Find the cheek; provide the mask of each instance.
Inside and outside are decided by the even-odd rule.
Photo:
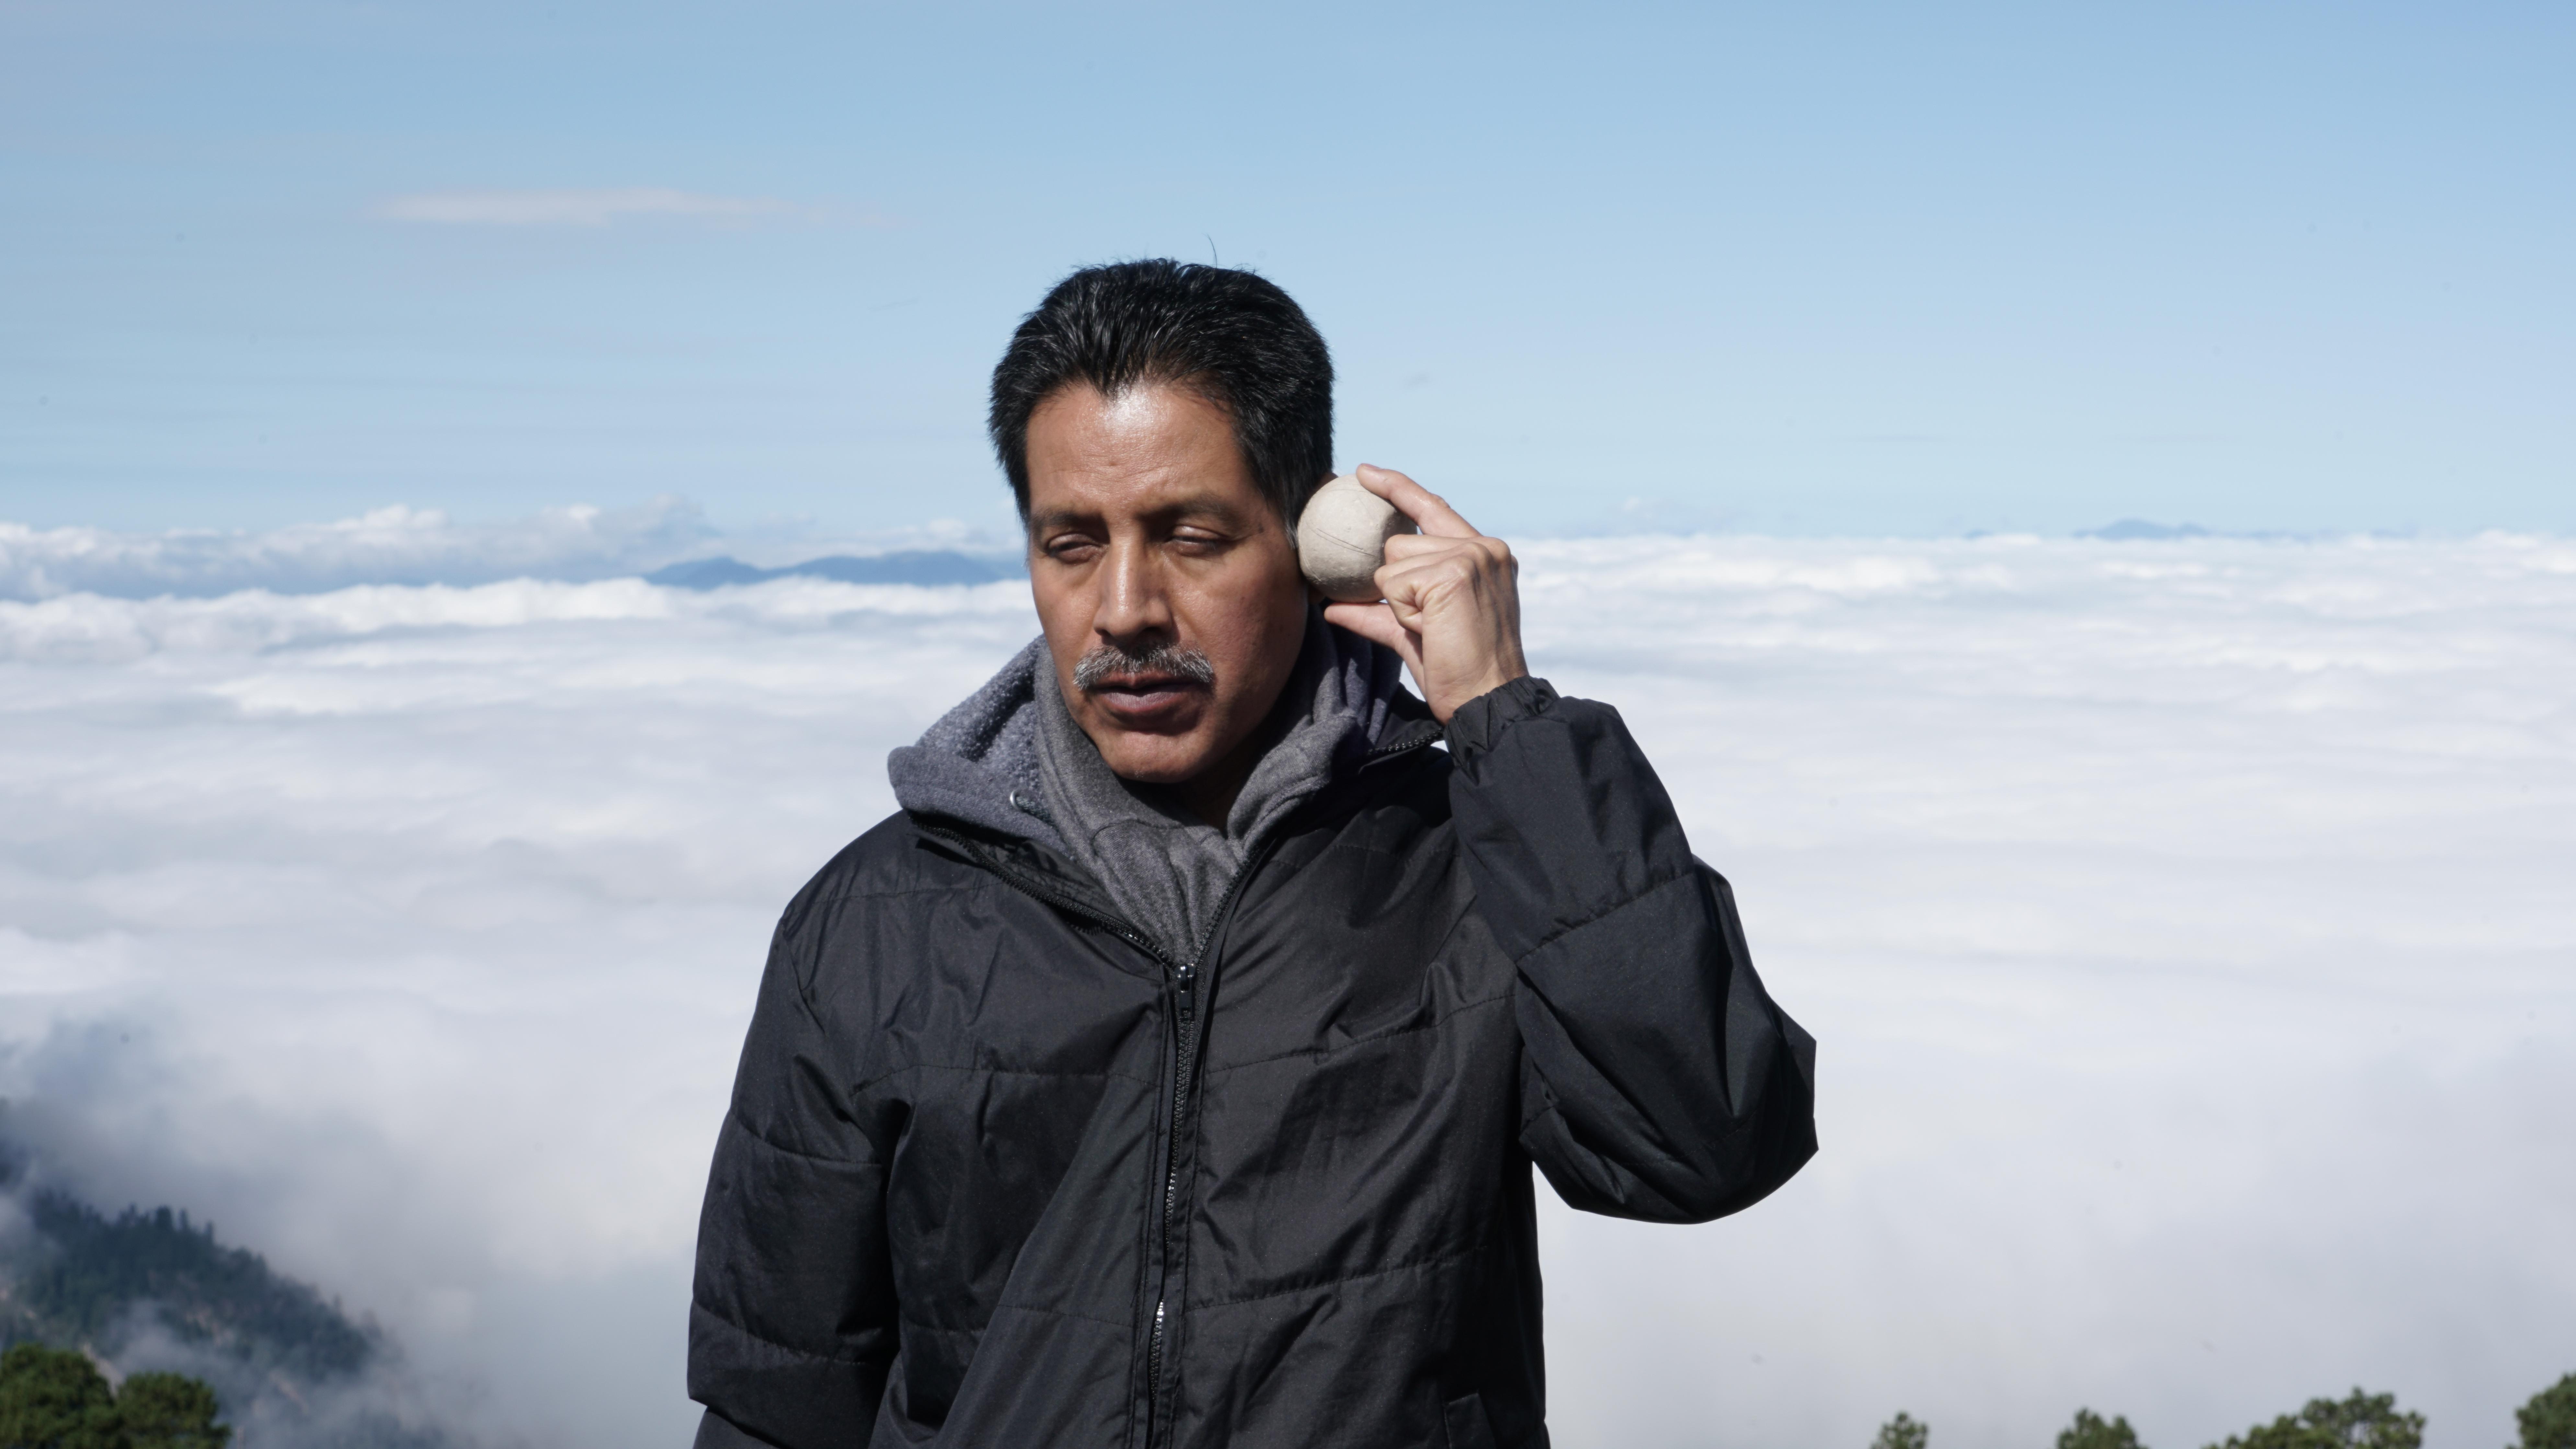
[[[1193,620],[1195,643],[1219,667],[1221,677],[1251,688],[1271,682],[1291,669],[1303,638],[1305,611],[1302,590],[1288,591],[1256,586],[1201,599]]]
[[[1053,645],[1061,645],[1068,641],[1087,638],[1091,631],[1096,601],[1089,589],[1062,584],[1051,586],[1032,581],[1032,598],[1043,632]]]

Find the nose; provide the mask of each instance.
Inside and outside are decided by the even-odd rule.
[[[1094,630],[1102,639],[1122,645],[1173,637],[1173,621],[1157,552],[1146,539],[1130,534],[1112,540],[1102,567],[1093,575],[1099,594],[1095,607]]]

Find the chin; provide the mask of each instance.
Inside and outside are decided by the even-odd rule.
[[[1210,753],[1200,741],[1163,736],[1150,738],[1153,747],[1141,749],[1123,748],[1112,754],[1104,751],[1104,758],[1116,775],[1133,782],[1160,785],[1174,785],[1187,782],[1206,769]]]
[[[1083,726],[1115,773],[1126,780],[1156,784],[1176,784],[1189,780],[1207,767],[1215,752],[1212,747],[1214,722],[1204,700],[1186,694],[1167,698],[1158,708],[1122,708],[1096,699]]]

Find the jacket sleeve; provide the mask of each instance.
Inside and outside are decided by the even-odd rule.
[[[1813,1039],[1770,1000],[1750,961],[1728,884],[1691,854],[1670,799],[1613,708],[1557,695],[1544,680],[1525,677],[1464,705],[1449,722],[1452,812],[1483,919],[1518,965],[1516,1016],[1523,1045],[1521,1142],[1562,1198],[1577,1209],[1651,1221],[1700,1222],[1748,1207],[1785,1182],[1813,1153]]]
[[[700,1219],[688,1352],[688,1391],[707,1408],[695,1442],[698,1449],[822,1449],[865,1444],[873,1427],[898,1336],[884,1221],[884,1172],[892,1150],[854,1116],[842,1059],[814,1011],[795,929],[802,901],[783,922],[773,946],[713,1159]]]

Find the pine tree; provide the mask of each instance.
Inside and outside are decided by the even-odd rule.
[[[107,1381],[82,1353],[22,1342],[0,1355],[0,1449],[130,1449]]]
[[[2057,1436],[2056,1449],[2141,1449],[2136,1435],[2125,1417],[2115,1417],[2107,1422],[2087,1408],[2080,1408],[2075,1415],[2072,1425]]]
[[[2284,1415],[2211,1449],[2421,1449],[2425,1420],[2420,1413],[2396,1411],[2393,1394],[2370,1395],[2358,1388],[2342,1401],[2314,1398],[2296,1416]]]
[[[232,1430],[215,1422],[219,1407],[215,1392],[202,1381],[174,1373],[145,1371],[128,1377],[116,1395],[117,1409],[133,1449],[226,1449]]]
[[[1870,1449],[1928,1449],[1928,1427],[1901,1411],[1879,1429]]]
[[[2552,1386],[2534,1395],[2516,1414],[2520,1432],[2519,1449],[2576,1449],[2576,1373],[2569,1373]]]

